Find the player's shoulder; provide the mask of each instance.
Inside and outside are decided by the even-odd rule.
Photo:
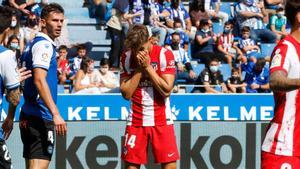
[[[5,62],[5,61],[10,59],[15,56],[13,51],[1,45],[0,46],[0,60],[1,62]]]
[[[274,49],[273,55],[279,54],[285,56],[287,54],[288,50],[297,49],[300,47],[300,46],[296,40],[291,36],[288,36],[286,37],[279,42]]]

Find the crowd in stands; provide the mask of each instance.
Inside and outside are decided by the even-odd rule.
[[[177,69],[174,92],[179,92],[182,86],[192,86],[191,92],[198,93],[269,93],[269,70],[268,63],[271,54],[265,55],[262,51],[261,44],[275,44],[288,34],[288,24],[284,14],[283,1],[255,0],[243,0],[223,3],[219,0],[194,0],[182,2],[178,0],[83,0],[83,7],[88,7],[92,12],[92,16],[98,19],[100,25],[106,28],[111,40],[111,50],[108,58],[104,58],[100,61],[100,65],[93,65],[96,63],[88,56],[94,45],[90,42],[79,44],[72,44],[68,41],[67,22],[63,28],[62,35],[55,40],[57,47],[57,53],[59,84],[69,84],[73,86],[71,90],[72,93],[92,93],[96,94],[110,92],[118,92],[118,79],[117,75],[120,68],[120,57],[124,50],[124,42],[128,28],[134,24],[143,24],[147,26],[153,44],[163,46],[172,51],[174,55]],[[40,12],[44,5],[48,3],[47,0],[42,0],[38,3],[33,0],[4,0],[3,4],[15,8],[15,14],[12,19],[11,28],[4,41],[0,42],[15,52],[20,66],[22,66],[22,53],[30,49],[26,48],[39,30]],[[100,67],[99,70],[93,67]]]

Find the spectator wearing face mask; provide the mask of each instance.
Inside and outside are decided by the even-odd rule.
[[[188,51],[189,40],[189,36],[185,33],[183,29],[181,20],[178,18],[174,18],[174,26],[175,32],[179,33],[180,35],[180,47],[182,48],[186,51]],[[172,33],[174,32],[170,33],[169,33],[166,39],[165,46],[166,48],[171,45],[172,41]]]
[[[103,93],[111,93],[116,92],[117,87],[119,82],[116,76],[113,72],[109,70],[109,60],[106,58],[102,58],[100,62],[100,68],[98,72],[97,70],[95,74],[94,81],[98,84],[100,92]]]
[[[218,48],[217,46],[218,51],[226,57],[227,61],[227,62],[230,66],[232,69],[232,61],[237,58],[238,60],[243,56],[242,52],[234,43],[234,36],[232,32],[233,30],[233,26],[232,22],[228,22],[230,21],[226,22],[224,26],[224,30],[223,34],[219,37],[218,42]],[[235,56],[237,55],[238,57]]]
[[[231,73],[231,77],[227,80],[227,87],[229,92],[232,93],[244,93],[246,92],[246,88],[247,84],[242,81],[241,76],[239,72],[240,72],[238,68],[233,68]]]
[[[196,87],[191,91],[194,93],[200,93],[198,92],[207,93],[226,93],[229,91],[228,90],[225,83],[224,82],[223,76],[220,70],[219,69],[219,60],[216,58],[212,58],[209,63],[207,67],[201,72],[197,79],[195,83],[197,85],[201,85],[201,87]]]
[[[24,27],[22,29],[24,33],[24,40],[27,47],[34,38],[39,31],[39,20],[36,15],[32,14],[30,14],[27,18],[27,20]]]
[[[264,43],[275,43],[276,41],[276,34],[274,33],[270,30],[265,28],[265,26],[263,22],[263,18],[265,17],[265,13],[262,13],[262,8],[258,7],[254,0],[241,0],[236,7],[236,14],[238,23],[240,28],[247,26],[251,29],[251,38],[256,41],[260,41]]]
[[[180,33],[176,32],[175,31],[172,35],[172,41],[168,49],[172,51],[176,65],[176,74],[175,85],[177,85],[177,80],[179,79],[183,79],[188,83],[194,83],[196,79],[196,75],[194,71],[190,62],[190,59],[186,51],[182,48],[180,44],[181,38]]]
[[[272,31],[277,35],[277,39],[279,40],[285,37],[288,33],[286,31],[287,18],[284,15],[284,10],[283,8],[279,8],[276,10],[276,14],[272,15],[271,19],[270,20],[270,25],[269,23],[270,27],[271,31]]]
[[[259,58],[256,63],[251,62],[245,63],[242,64],[242,71],[245,71],[246,73],[244,81],[248,84],[247,85],[246,89],[247,93],[266,93],[270,92],[269,79],[270,79],[269,74],[269,68],[267,64],[266,66],[266,60],[263,58]]]
[[[4,41],[4,45],[7,46],[8,46],[8,39],[13,35],[17,36],[17,37],[19,40],[20,47],[19,47],[21,54],[23,53],[24,49],[24,33],[20,26],[20,21],[18,16],[16,12],[14,12],[12,16],[12,19],[10,29],[6,32]]]
[[[218,57],[216,58],[220,61],[226,61],[226,58],[222,54],[215,52],[215,46],[217,38],[217,37],[212,31],[210,28],[210,25],[209,20],[204,19],[200,21],[200,28],[197,32],[196,35],[194,48],[192,56],[195,59],[200,59],[201,62],[206,64],[207,66],[213,56],[214,57]]]
[[[94,65],[94,61],[88,57],[85,57],[82,61],[80,67],[80,68],[76,74],[73,90],[73,93],[80,94],[100,94],[99,87],[98,89],[98,84],[95,82],[93,78],[95,75]]]
[[[8,40],[7,45],[6,47],[12,50],[14,53],[15,54],[18,66],[19,67],[21,67],[20,58],[21,57],[20,46],[18,37],[16,35],[12,35]]]

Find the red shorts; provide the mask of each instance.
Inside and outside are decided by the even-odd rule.
[[[300,157],[292,156],[285,156],[277,155],[270,153],[266,152],[262,152],[261,159],[261,169],[300,169]]]
[[[148,144],[151,143],[153,155],[154,155],[154,159],[156,163],[166,163],[175,161],[179,159],[179,157],[173,125],[168,125],[164,126],[127,126],[125,133],[125,141],[122,147],[122,153],[121,158],[125,161],[136,164],[146,164],[148,160],[147,156],[148,154]]]

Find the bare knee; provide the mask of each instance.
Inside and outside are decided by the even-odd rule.
[[[125,162],[125,169],[140,169],[140,165],[139,164],[135,164],[127,162]]]

